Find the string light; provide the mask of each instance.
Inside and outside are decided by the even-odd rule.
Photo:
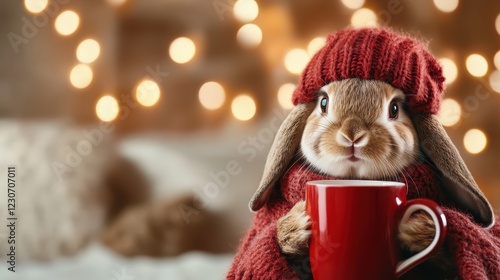
[[[107,0],[108,2],[109,3],[114,6],[119,6],[125,3],[126,0]]]
[[[236,119],[243,121],[245,121],[249,120],[253,118],[256,112],[256,106],[255,102],[252,97],[248,96],[250,95],[243,94],[234,98],[232,102],[231,107],[232,113]]]
[[[309,56],[307,52],[305,50],[301,49],[291,49],[285,56],[284,63],[286,68],[290,73],[295,74],[300,74],[307,64],[309,60]]]
[[[244,23],[253,21],[257,17],[259,12],[259,8],[257,2],[253,0],[238,0],[234,5],[233,9],[233,13],[236,19],[239,21]]]
[[[445,79],[446,84],[450,84],[454,82],[456,79],[458,74],[458,70],[456,65],[453,60],[447,58],[443,58],[439,60],[439,61],[443,68],[443,73],[446,79],[446,81]]]
[[[439,111],[437,116],[442,125],[445,126],[449,127],[454,125],[458,123],[461,117],[462,112],[459,103],[452,99],[448,98],[443,100],[440,111]]]
[[[324,37],[319,37],[312,39],[309,43],[307,49],[307,51],[310,57],[311,57],[324,46],[326,42],[326,38]]]
[[[437,9],[443,12],[449,13],[454,11],[458,6],[459,2],[458,0],[434,0],[434,3]]]
[[[497,51],[497,52],[494,57],[494,64],[497,69],[500,70],[500,51]]]
[[[181,37],[176,39],[171,43],[169,50],[170,56],[173,61],[177,63],[182,64],[189,62],[194,56],[196,51],[196,48],[194,42],[190,39],[185,37]]]
[[[489,83],[491,87],[495,92],[500,93],[500,70],[494,70],[490,75],[489,79]]]
[[[47,6],[48,4],[48,0],[25,0],[24,3],[26,10],[34,14],[42,12]]]
[[[285,109],[290,109],[294,107],[294,106],[291,100],[294,91],[296,86],[294,84],[289,83],[285,84],[284,84],[279,88],[277,98],[278,96],[278,101],[281,106]]]
[[[72,85],[76,88],[81,89],[88,87],[92,81],[93,77],[93,73],[91,68],[88,65],[82,64],[81,64],[74,66],[70,73],[70,81]]]
[[[77,48],[76,55],[78,60],[82,63],[91,63],[93,62],[99,57],[100,53],[100,46],[98,42],[96,40],[92,39],[87,39],[83,41],[82,41]]]
[[[258,26],[254,24],[247,24],[245,25],[244,25],[238,30],[237,35],[237,41],[242,45],[246,47],[255,47],[259,45],[261,43],[262,39],[262,32],[259,26]],[[239,0],[242,1],[247,1],[245,0]]]
[[[468,131],[467,131],[464,137],[463,142],[466,149],[469,153],[473,154],[477,154],[483,151],[485,148],[487,144],[487,138],[485,134],[481,130],[477,129],[472,129]]]
[[[77,29],[79,25],[80,20],[78,14],[73,11],[69,10],[61,13],[56,19],[54,24],[56,30],[60,35],[67,36],[73,34]]]
[[[117,100],[113,97],[109,95],[104,95],[106,96],[101,97],[98,101],[95,108],[97,117],[101,120],[105,122],[109,122],[115,120],[119,113],[119,108]]]
[[[371,10],[366,8],[362,8],[356,11],[355,11],[351,17],[351,24],[352,26],[357,28],[362,27],[373,27],[378,25],[377,23],[377,19],[376,14]]]
[[[346,7],[353,10],[361,8],[365,3],[365,0],[341,0],[342,4]]]
[[[500,13],[496,18],[495,22],[495,26],[498,34],[500,35]]]
[[[160,89],[157,83],[151,80],[147,79],[146,79],[139,83],[139,84],[136,88],[135,94],[136,96],[136,100],[142,105],[148,107],[155,105],[158,101],[160,97]]]
[[[215,110],[220,108],[224,104],[225,98],[225,93],[224,89],[220,84],[216,82],[211,81],[207,82],[200,87],[198,96],[200,102],[203,107],[209,110]]]
[[[467,57],[466,62],[466,67],[469,72],[472,76],[478,77],[482,77],[483,76],[487,73],[488,69],[488,64],[485,58],[482,56],[478,54],[472,54]]]

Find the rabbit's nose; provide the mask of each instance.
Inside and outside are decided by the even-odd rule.
[[[339,131],[337,135],[337,141],[342,144],[348,146],[362,146],[366,143],[367,135],[366,131],[361,131],[357,133],[348,134],[342,131]]]

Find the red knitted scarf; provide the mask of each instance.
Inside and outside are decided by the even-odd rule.
[[[498,218],[494,228],[485,229],[473,222],[470,216],[454,208],[447,199],[446,195],[440,187],[438,173],[428,163],[424,163],[411,166],[405,169],[399,177],[390,179],[406,183],[408,187],[408,199],[420,197],[432,199],[441,205],[446,216],[448,223],[446,246],[454,256],[460,277],[452,278],[439,274],[425,263],[407,273],[404,279],[462,279],[466,280],[491,279],[500,280],[500,222]],[[300,163],[295,163],[288,171],[279,182],[280,192],[276,189],[266,205],[256,213],[252,226],[243,240],[227,275],[227,279],[297,279],[310,277],[310,268],[307,263],[300,266],[294,266],[281,254],[276,239],[276,221],[286,213],[298,202],[305,199],[305,182],[314,180],[338,179],[316,173],[311,168]]]

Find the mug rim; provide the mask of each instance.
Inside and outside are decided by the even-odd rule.
[[[393,181],[368,180],[315,180],[313,181],[308,181],[307,184],[312,185],[319,187],[325,188],[334,187],[336,188],[341,187],[404,187],[405,183]]]

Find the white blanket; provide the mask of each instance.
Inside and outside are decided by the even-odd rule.
[[[161,280],[194,280],[198,279],[207,280],[219,280],[224,278],[232,259],[233,255],[214,255],[197,252],[187,253],[175,258],[156,259],[143,257],[130,259],[119,256],[98,244],[94,244],[74,257],[66,258],[47,263],[39,262],[27,262],[16,265],[16,272],[9,272],[7,263],[1,262],[0,267],[0,279],[5,280]]]

